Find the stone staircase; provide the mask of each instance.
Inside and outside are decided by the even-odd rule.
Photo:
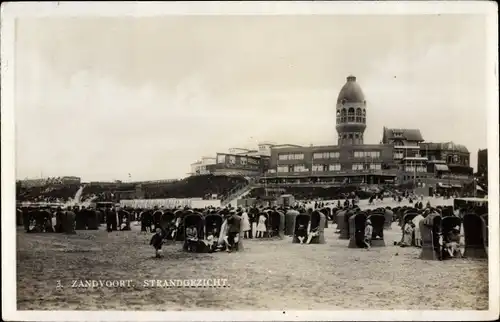
[[[248,183],[248,184],[241,186],[236,187],[229,193],[227,197],[222,200],[221,201],[221,206],[225,207],[226,206],[230,204],[234,207],[237,207],[237,200],[247,195],[254,188],[254,184],[252,183]]]

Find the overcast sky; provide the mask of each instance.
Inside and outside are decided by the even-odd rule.
[[[366,16],[178,16],[151,18],[124,18],[20,19],[17,25],[16,58],[16,136],[17,178],[74,175],[86,180],[127,180],[130,172],[133,180],[180,178],[190,171],[190,164],[204,155],[214,155],[233,147],[255,148],[258,141],[303,144],[336,144],[335,117],[336,98],[348,75],[353,74],[363,90],[368,104],[365,143],[379,143],[383,126],[420,129],[426,141],[439,142],[452,141],[466,146],[471,153],[471,164],[476,167],[477,149],[486,147],[486,81],[485,58],[486,42],[485,19],[480,16],[448,15],[422,16]]]

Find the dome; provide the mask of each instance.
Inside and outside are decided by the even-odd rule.
[[[346,84],[342,88],[339,94],[337,101],[338,104],[343,102],[350,103],[364,103],[365,99],[361,88],[356,81],[356,76],[348,76]]]

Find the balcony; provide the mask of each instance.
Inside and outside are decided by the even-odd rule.
[[[296,172],[287,172],[267,173],[261,176],[264,178],[289,177],[294,177],[329,176],[343,176],[348,175],[352,176],[367,175],[377,175],[396,176],[400,170],[394,169],[385,169],[381,170],[369,169],[363,169],[361,170],[352,170],[330,171],[318,171]]]

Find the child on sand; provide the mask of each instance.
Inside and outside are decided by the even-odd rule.
[[[297,229],[296,233],[297,239],[298,239],[300,244],[303,244],[305,239],[307,235],[307,229],[305,225],[303,224],[299,224],[299,226]]]
[[[261,238],[264,237],[264,234],[267,230],[266,223],[267,219],[264,215],[260,215],[258,220],[257,231],[257,238]]]
[[[450,257],[454,257],[455,254],[461,255],[459,248],[460,238],[460,232],[459,227],[456,227],[449,232],[447,238],[447,242],[445,245]]]
[[[161,256],[162,250],[161,250],[163,242],[163,235],[162,230],[158,227],[156,230],[156,232],[152,237],[150,241],[150,245],[151,245],[155,248],[155,252],[156,258],[160,258]]]
[[[190,252],[196,249],[196,245],[198,241],[198,232],[196,226],[192,225],[193,226],[187,227],[186,231],[186,235],[187,247],[188,252]]]
[[[309,232],[306,244],[310,244],[311,240],[315,237],[319,236],[319,234],[318,227],[317,227],[313,229]]]

